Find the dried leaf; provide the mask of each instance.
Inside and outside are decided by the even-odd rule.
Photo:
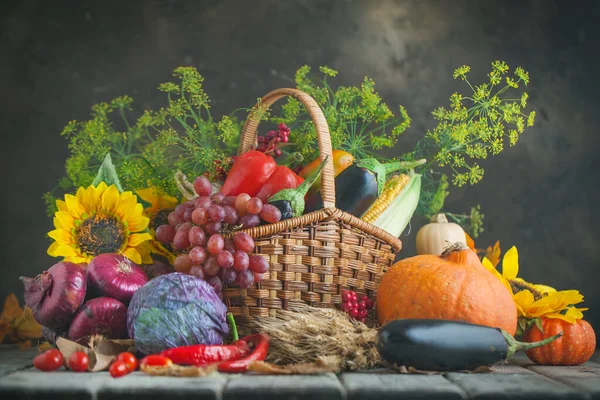
[[[99,336],[95,336],[90,339],[90,346],[85,346],[61,337],[56,340],[56,345],[63,354],[64,358],[68,359],[73,352],[81,351],[86,353],[90,359],[90,362],[88,370],[92,372],[107,370],[112,362],[115,360],[119,353],[127,351],[134,352],[134,344],[133,340],[117,340],[109,339]]]
[[[254,372],[265,374],[281,375],[302,374],[336,373],[340,371],[339,366],[323,366],[316,363],[293,364],[284,366],[279,366],[274,364],[261,361],[255,361],[249,365],[248,370]]]
[[[189,366],[184,366],[173,364],[166,366],[141,366],[140,370],[148,375],[159,376],[191,377],[200,377],[209,375],[215,373],[217,370],[217,363],[201,367]]]
[[[429,375],[444,374],[451,371],[438,371],[420,370],[410,366],[400,366],[396,364],[391,364],[390,368],[402,374],[420,374]],[[469,373],[488,373],[492,372],[492,368],[488,366],[480,366],[472,370],[456,370],[450,372]]]
[[[8,335],[10,343],[16,343],[20,349],[26,349],[31,347],[30,339],[38,338],[42,336],[42,327],[33,317],[33,313],[29,307],[21,308],[15,294],[11,293],[5,300],[4,307],[0,319],[0,342],[1,344]]]
[[[500,261],[501,251],[499,240],[492,246],[488,246],[486,249],[485,257],[496,267]]]

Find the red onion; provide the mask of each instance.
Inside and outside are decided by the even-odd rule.
[[[93,258],[87,267],[87,276],[90,287],[102,296],[112,297],[125,303],[128,304],[133,294],[149,280],[143,269],[124,256],[114,253],[104,253]]]
[[[98,334],[113,339],[124,339],[128,337],[127,328],[127,306],[121,302],[113,298],[107,297],[99,297],[87,301],[75,315],[70,325],[68,333],[69,339],[85,345],[89,337]]]
[[[25,304],[32,309],[34,318],[38,323],[49,328],[58,328],[69,323],[75,313],[83,303],[86,293],[86,279],[85,270],[76,264],[68,262],[59,262],[34,278],[20,277],[25,287]]]

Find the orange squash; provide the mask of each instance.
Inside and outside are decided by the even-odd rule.
[[[378,321],[382,325],[395,319],[408,318],[423,318],[462,321],[503,329],[513,336],[517,326],[517,310],[511,293],[495,276],[482,265],[476,253],[461,243],[456,243],[439,256],[426,254],[403,259],[394,264],[382,277],[376,297],[376,309]]]
[[[573,324],[560,319],[554,319],[542,317],[541,322],[543,332],[534,324],[525,334],[522,341],[529,342],[537,341],[554,335],[560,332],[564,332],[563,336],[548,344],[525,352],[528,358],[536,364],[545,365],[557,365],[566,366],[582,364],[589,360],[594,353],[596,348],[596,338],[594,330],[588,322],[584,320],[578,320]]]

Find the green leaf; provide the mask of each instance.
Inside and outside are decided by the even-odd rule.
[[[101,182],[105,182],[109,186],[114,184],[120,192],[123,192],[123,189],[121,185],[110,155],[110,153],[107,153],[102,164],[101,165],[95,178],[92,183],[93,186],[98,186]]]
[[[533,321],[537,328],[543,333],[544,333],[543,327],[541,322],[541,318],[537,317],[539,318],[535,318]]]

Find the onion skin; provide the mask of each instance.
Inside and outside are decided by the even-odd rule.
[[[56,329],[68,324],[85,299],[87,286],[85,269],[76,264],[68,262],[59,262],[34,278],[20,277],[25,287],[25,304],[32,309],[34,318],[41,325],[49,328]]]
[[[87,266],[87,277],[90,287],[100,295],[114,298],[126,304],[129,303],[134,293],[145,284],[149,280],[143,269],[124,256],[116,253],[105,253],[94,257]]]
[[[81,344],[86,344],[90,337],[97,334],[112,339],[124,339],[128,338],[127,329],[127,306],[118,300],[108,297],[99,297],[87,301],[76,314],[73,319],[69,328],[68,335],[70,340],[77,342]]]

